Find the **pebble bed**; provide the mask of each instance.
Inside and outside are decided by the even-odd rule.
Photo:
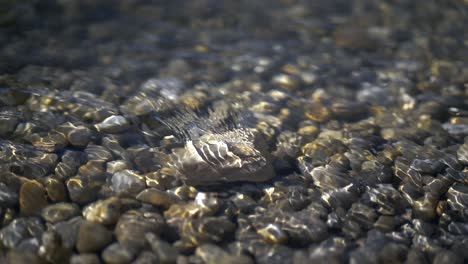
[[[382,1],[360,0],[284,0],[232,1],[202,0],[185,1],[107,0],[58,1],[5,0],[0,7],[0,263],[71,263],[75,264],[174,263],[181,264],[250,263],[450,263],[468,263],[468,10],[466,0],[388,0]]]

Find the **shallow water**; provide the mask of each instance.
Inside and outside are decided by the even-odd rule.
[[[466,1],[303,1],[299,0],[255,1],[110,1],[25,1],[0,2],[0,243],[0,262],[102,263],[302,263],[331,261],[338,263],[384,262],[465,263],[468,239],[468,137],[467,46],[468,7]]]

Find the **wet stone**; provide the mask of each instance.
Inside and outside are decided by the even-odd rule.
[[[434,230],[434,226],[430,223],[423,221],[419,219],[415,219],[412,221],[415,231],[422,235],[429,237],[433,234]]]
[[[118,243],[113,243],[104,249],[101,255],[102,258],[105,264],[122,264],[131,263],[132,261],[135,257],[135,253],[131,250],[125,247]]]
[[[96,254],[86,253],[84,254],[76,254],[71,256],[70,260],[70,264],[100,264],[101,262],[99,258]]]
[[[436,216],[437,198],[430,194],[431,193],[427,193],[420,199],[416,200],[414,204],[413,205],[413,210],[414,216],[423,220],[431,220],[435,218]]]
[[[91,160],[100,161],[110,161],[114,158],[112,154],[108,149],[104,147],[99,145],[89,144],[84,151],[87,155],[87,158],[90,162]]]
[[[0,114],[0,135],[3,137],[10,135],[14,132],[15,128],[20,121],[20,119],[19,118],[15,116],[13,111],[1,111]]]
[[[79,175],[86,176],[97,179],[99,179],[105,174],[106,170],[105,165],[106,167],[106,162],[103,160],[90,160],[85,164],[79,167]]]
[[[42,234],[44,230],[44,226],[38,218],[16,218],[10,223],[6,226],[0,230],[0,240],[3,246],[7,248],[16,248],[24,241],[31,238],[39,239]]]
[[[181,202],[180,198],[177,196],[171,193],[165,191],[161,191],[157,189],[152,188],[141,191],[136,197],[139,200],[143,202],[151,204],[155,206],[159,206],[165,209],[167,209],[173,204]]]
[[[4,227],[11,223],[16,216],[17,214],[15,210],[11,208],[8,208],[0,210],[0,220],[1,218],[0,226]]]
[[[80,253],[97,252],[102,249],[106,246],[111,243],[112,239],[112,232],[102,225],[101,224],[87,221],[84,221],[80,226],[78,234],[76,248]]]
[[[146,234],[151,232],[158,235],[162,233],[166,227],[166,224],[163,217],[159,214],[155,212],[146,212],[134,210],[131,210],[124,213],[119,219],[116,225],[114,233],[117,239],[121,244],[135,248],[141,248],[147,244],[144,238]]]
[[[457,157],[460,163],[466,166],[467,164],[468,166],[468,142],[465,143],[461,145],[460,146],[457,151]]]
[[[48,222],[54,224],[58,222],[64,221],[69,219],[80,214],[80,210],[79,210],[78,206],[75,205],[70,203],[56,203],[58,204],[53,204],[46,207],[42,210],[42,218]]]
[[[195,255],[200,257],[204,263],[209,264],[224,263],[235,264],[233,263],[250,264],[255,262],[250,258],[245,255],[232,255],[227,252],[221,248],[213,244],[204,244],[196,249]]]
[[[82,217],[78,216],[66,221],[59,222],[53,225],[53,229],[58,233],[61,238],[62,244],[65,248],[71,248],[75,247],[76,241],[77,239],[80,226],[84,221]]]
[[[116,223],[120,215],[121,203],[120,199],[116,197],[112,197],[105,200],[98,201],[91,204],[86,207],[83,212],[83,215],[86,220],[99,223],[106,225],[111,225]]]
[[[378,258],[381,263],[399,263],[403,262],[406,258],[408,249],[407,249],[405,245],[393,243],[391,242],[385,245],[378,253]]]
[[[278,225],[273,224],[269,224],[263,228],[258,229],[257,232],[264,240],[270,243],[275,244],[286,244],[288,240],[288,238],[287,233],[282,230]]]
[[[444,164],[436,160],[430,160],[428,159],[424,160],[416,159],[411,163],[410,168],[411,168],[422,173],[433,175],[438,172],[442,169],[444,168]]]
[[[34,146],[41,150],[49,152],[53,152],[57,151],[57,150],[65,147],[68,143],[67,139],[62,134],[58,133],[49,133],[45,135],[36,134],[32,134],[27,137],[27,140]]]
[[[104,133],[110,133],[110,134],[114,133],[118,133],[122,132],[126,130],[130,127],[130,124],[128,120],[123,116],[116,115],[112,115],[107,118],[100,123],[96,124],[95,127],[97,131]]]
[[[374,224],[374,227],[382,231],[383,232],[390,232],[394,230],[397,223],[396,219],[394,217],[390,216],[387,216],[381,215]]]
[[[468,234],[468,224],[466,223],[457,222],[453,222],[448,225],[448,231],[453,234],[458,235],[467,236]]]
[[[468,183],[468,172],[467,170],[463,171],[458,171],[451,168],[447,168],[446,171],[445,175],[449,178],[447,181],[447,182],[451,183],[450,180],[453,180],[458,182],[464,184]]]
[[[177,257],[179,252],[178,253],[177,249],[167,242],[159,239],[157,236],[152,233],[148,233],[147,235],[146,233],[146,238],[149,243],[152,250],[158,258],[159,262],[162,263],[172,263],[176,262]]]
[[[183,148],[178,148],[174,150],[171,156],[172,161],[167,164],[177,172],[176,176],[188,185],[195,186],[200,186],[217,185],[228,182],[263,182],[275,177],[275,172],[272,165],[272,158],[270,153],[268,152],[266,143],[263,137],[259,133],[252,129],[238,129],[219,134],[217,133],[208,133],[203,135],[196,140],[187,141]],[[211,121],[200,120],[198,122],[209,122]]]
[[[6,208],[7,207],[12,207],[18,204],[18,194],[13,190],[9,188],[8,187],[7,185],[2,182],[0,182],[0,207]]]
[[[224,217],[204,217],[206,218],[196,219],[189,221],[188,220],[184,221],[179,230],[181,231],[181,235],[184,241],[188,242],[194,245],[200,245],[204,243],[220,242],[232,235],[236,227],[236,225],[229,220]]]
[[[115,161],[107,162],[106,167],[106,172],[110,174],[114,174],[121,171],[129,169],[131,169],[131,167],[126,161],[122,160],[117,160]]]
[[[62,157],[62,162],[58,163],[54,170],[55,174],[56,175],[62,179],[68,179],[71,177],[75,176],[77,172],[81,162],[80,157],[79,159],[80,155],[78,152],[66,151],[64,155]]]
[[[310,171],[310,175],[313,179],[315,185],[321,188],[326,189],[333,189],[342,188],[347,186],[353,183],[353,179],[346,174],[346,173],[334,168],[329,165],[317,167]]]
[[[6,263],[10,263],[29,264],[41,264],[42,262],[38,255],[34,252],[18,250],[12,250],[7,252],[7,259]]]
[[[112,190],[117,194],[125,192],[131,194],[136,195],[146,187],[146,184],[144,176],[138,174],[134,171],[130,170],[125,170],[118,172],[113,175],[111,180],[112,184]]]
[[[67,198],[67,192],[66,187],[62,180],[57,177],[48,177],[45,183],[45,187],[47,194],[48,198],[53,202],[62,202],[66,200]]]
[[[344,222],[343,226],[342,231],[346,237],[353,239],[357,239],[362,236],[364,232],[359,224],[360,223],[358,223],[354,221],[348,220]]]
[[[370,229],[373,225],[378,216],[376,212],[371,208],[363,204],[359,203],[354,203],[351,207],[347,214],[349,218],[357,222],[362,226],[366,228]]]
[[[459,264],[463,263],[463,260],[454,253],[447,250],[443,250],[443,251],[437,253],[435,256],[433,263],[436,264],[451,263],[455,264]]]
[[[467,209],[468,207],[468,186],[458,183],[456,183],[450,187],[446,195],[447,197],[447,201],[450,206],[453,210],[462,211]]]
[[[313,103],[315,104],[311,104],[308,106],[306,108],[305,116],[309,119],[315,122],[322,123],[326,122],[330,119],[332,114],[330,109],[326,106],[319,104]]]
[[[33,180],[25,182],[21,187],[19,198],[20,208],[21,214],[27,216],[36,216],[40,215],[42,209],[48,204],[47,200],[46,191],[43,185],[37,181]]]
[[[96,200],[98,192],[101,187],[102,183],[88,177],[81,176],[77,176],[72,178],[67,181],[67,189],[71,200],[79,205],[83,205],[91,202]]]
[[[48,230],[42,234],[41,245],[38,251],[38,255],[45,259],[47,261],[51,263],[59,263],[68,262],[70,256],[72,252],[68,249],[61,247],[61,239],[59,235],[53,230]]]
[[[142,251],[137,257],[134,261],[133,264],[141,264],[152,263],[156,263],[159,261],[157,255],[150,251]]]
[[[81,148],[85,148],[89,143],[91,140],[92,133],[90,129],[84,126],[77,126],[72,129],[66,133],[66,136],[69,143],[73,146]]]
[[[350,121],[354,121],[365,118],[368,114],[368,109],[367,105],[362,103],[356,102],[337,102],[332,104],[331,109],[333,116],[339,119]]]

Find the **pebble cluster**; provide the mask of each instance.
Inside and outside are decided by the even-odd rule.
[[[140,0],[43,1],[7,1],[0,11],[0,263],[71,263],[76,264],[213,263],[464,263],[468,262],[468,55],[466,29],[468,21],[466,0],[437,1],[299,0],[220,1],[210,0],[155,2]]]

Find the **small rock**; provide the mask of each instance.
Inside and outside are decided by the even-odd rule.
[[[159,206],[165,209],[167,209],[173,204],[178,203],[181,201],[179,197],[171,193],[165,191],[161,191],[157,189],[151,188],[149,189],[144,190],[138,194],[136,198],[141,201],[147,203],[151,204],[155,206]]]
[[[178,252],[172,245],[165,241],[161,240],[155,235],[152,233],[147,233],[146,237],[153,251],[157,256],[159,260],[160,263],[175,263],[176,260],[178,255]]]
[[[116,133],[120,133],[126,130],[130,127],[130,123],[129,122],[125,117],[118,115],[112,115],[104,120],[100,123],[95,125],[96,130],[103,133],[109,133],[111,134]]]
[[[144,212],[135,210],[131,210],[124,213],[119,219],[116,225],[114,233],[118,241],[123,245],[128,246],[134,248],[141,248],[148,244],[144,238],[147,233],[154,233],[158,235],[162,233],[167,226],[163,217],[159,214],[155,212]]]
[[[144,176],[140,175],[133,171],[129,170],[125,170],[118,172],[113,175],[111,180],[112,184],[112,189],[115,193],[119,193],[126,192],[132,194],[137,194],[141,191],[146,188],[146,182]]]
[[[21,242],[27,239],[32,238],[38,238],[43,234],[44,228],[39,218],[15,218],[11,223],[4,227],[0,230],[0,241],[3,246],[10,249],[19,246]]]
[[[66,187],[61,179],[60,179],[56,177],[48,177],[45,184],[45,188],[48,196],[51,201],[56,202],[64,202],[67,198],[67,194]]]
[[[12,207],[18,204],[18,194],[13,190],[12,190],[6,185],[2,182],[0,182],[0,207],[6,208],[8,207]]]
[[[74,202],[80,205],[83,205],[96,200],[98,192],[101,187],[102,183],[99,182],[88,177],[82,176],[79,176],[71,178],[67,181],[67,187],[70,198]]]
[[[107,162],[113,160],[113,156],[111,152],[105,147],[100,145],[90,144],[89,144],[84,151],[87,155],[87,159],[90,161],[102,161]]]
[[[106,170],[106,161],[102,160],[90,160],[85,164],[79,167],[79,174],[82,176],[86,176],[91,177],[95,179],[99,179],[105,174]]]
[[[221,248],[213,244],[204,244],[196,249],[195,254],[201,258],[206,264],[215,264],[220,263],[233,264],[237,263],[246,264],[253,264],[254,262],[250,257],[243,255],[232,255],[228,253]]]
[[[129,164],[126,161],[122,160],[117,160],[109,162],[107,164],[106,172],[110,174],[114,174],[121,171],[126,170],[131,168]]]
[[[447,263],[454,264],[461,264],[463,263],[463,259],[462,259],[452,252],[447,250],[443,250],[443,251],[438,252],[435,257],[433,263],[436,264],[443,264]]]
[[[80,212],[79,208],[75,205],[70,203],[56,203],[58,204],[53,204],[46,207],[42,210],[42,216],[47,222],[52,223],[54,224],[58,222],[67,220],[73,217],[78,215]]]
[[[35,180],[31,180],[26,182],[21,186],[19,198],[21,215],[30,216],[39,216],[43,208],[48,204],[47,200],[46,191],[42,184]]]
[[[154,263],[158,263],[159,260],[157,255],[154,253],[150,251],[142,251],[134,261],[133,264],[143,264]]]
[[[102,225],[101,224],[87,221],[84,221],[80,226],[77,239],[77,243],[76,248],[81,253],[96,252],[102,249],[106,246],[111,243],[112,239],[112,232]]]
[[[131,263],[131,262],[135,257],[135,255],[132,250],[129,249],[125,247],[118,243],[113,243],[103,250],[103,251],[101,255],[102,258],[106,264],[124,264]]]
[[[110,225],[115,224],[120,216],[120,212],[121,204],[120,199],[116,197],[112,197],[105,200],[98,201],[87,206],[83,213],[84,218],[89,221],[100,223],[106,225]]]
[[[96,254],[92,254],[88,253],[89,254],[77,254],[73,255],[70,259],[70,264],[100,264],[101,262]]]
[[[66,135],[67,138],[70,144],[76,147],[83,148],[84,148],[88,145],[91,140],[91,137],[92,133],[90,129],[84,126],[77,126],[70,130]]]
[[[68,249],[74,248],[77,240],[79,229],[81,225],[84,221],[82,217],[81,216],[77,216],[67,221],[57,222],[59,223],[54,224],[52,228],[59,234],[61,238],[62,244],[65,248],[70,248]]]
[[[286,244],[288,240],[288,237],[286,233],[280,228],[277,225],[273,224],[269,224],[263,228],[257,230],[257,233],[266,241],[270,243],[277,244]]]

